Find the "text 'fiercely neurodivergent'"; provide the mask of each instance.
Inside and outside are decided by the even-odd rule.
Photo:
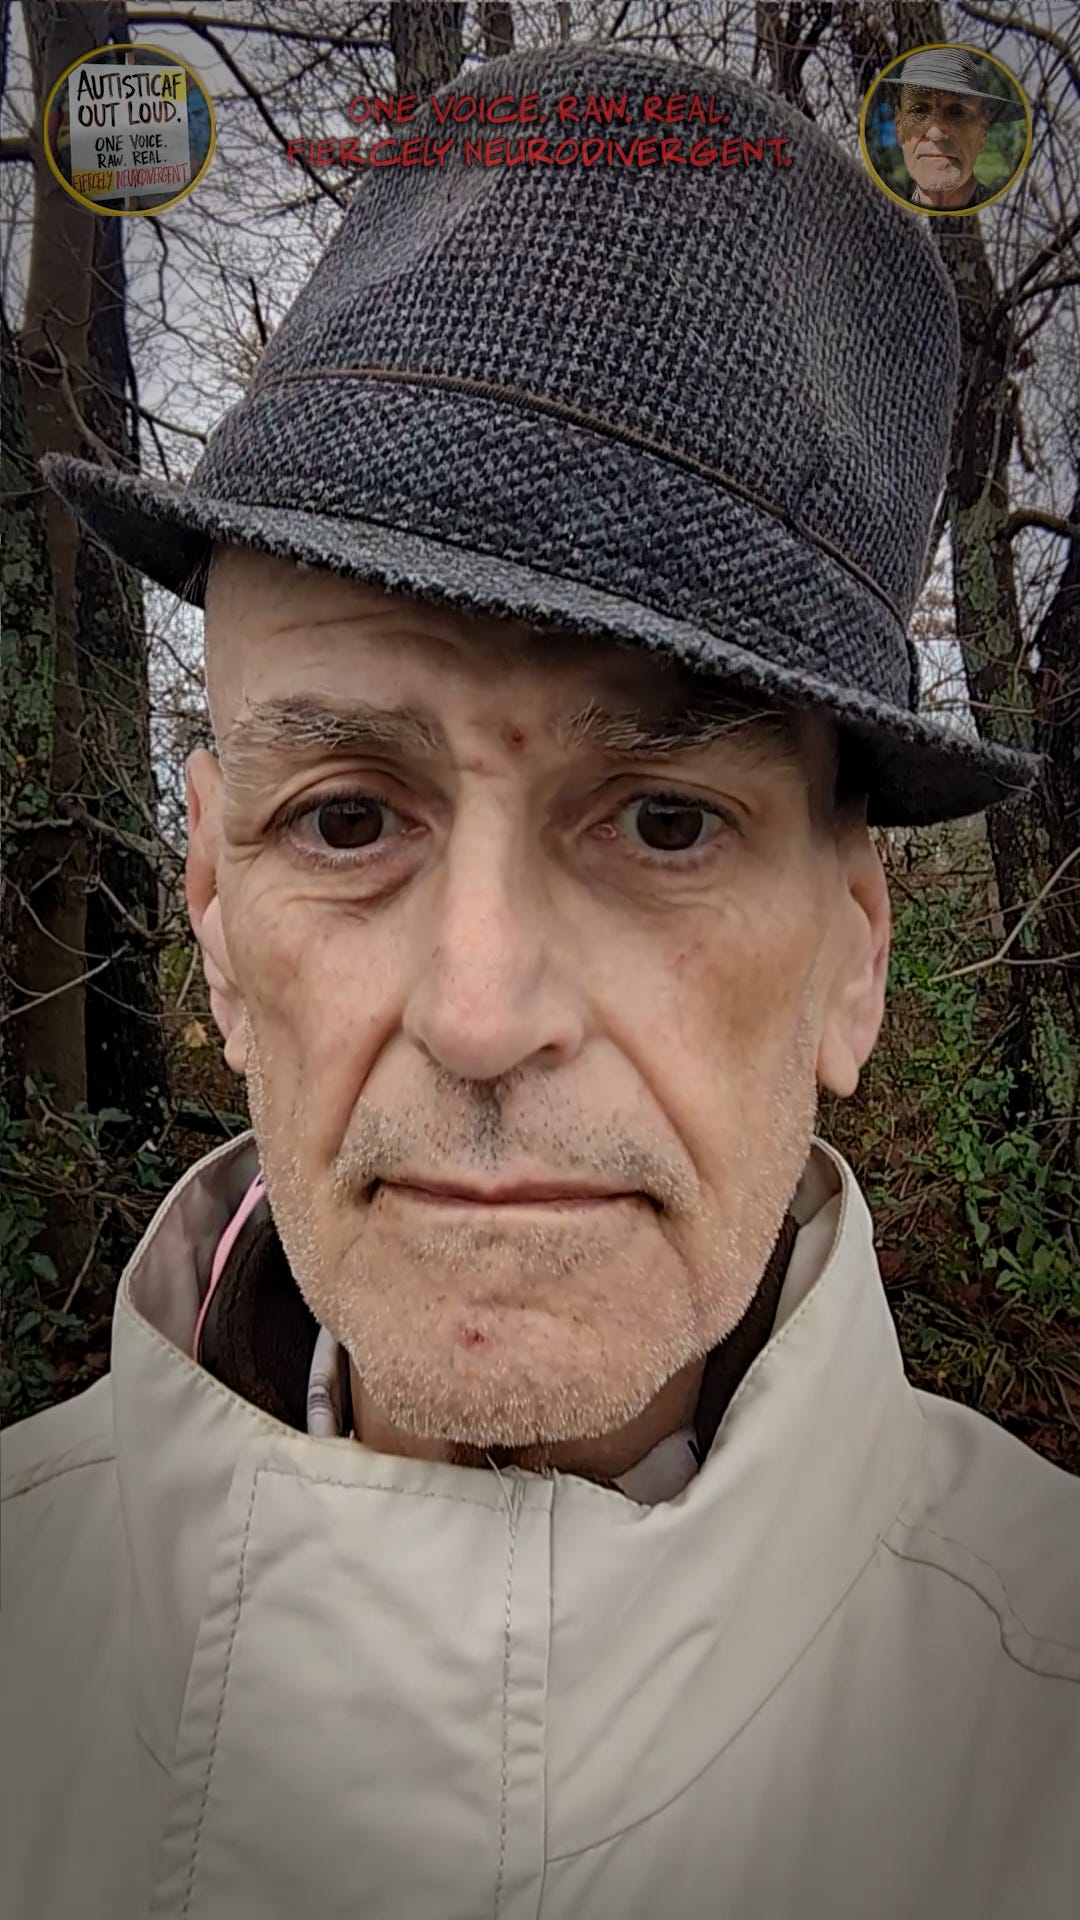
[[[362,131],[349,136],[293,137],[286,143],[289,165],[315,168],[362,166],[443,167],[459,144],[465,166],[615,166],[640,170],[651,166],[734,167],[792,165],[790,136],[745,136],[730,128],[731,117],[714,94],[647,95],[635,105],[627,95],[561,96],[546,110],[535,93],[494,97],[452,92],[429,98],[431,118],[424,134],[398,132],[414,119],[423,104],[416,95],[353,96],[345,110],[351,123]],[[537,130],[553,122],[551,133]]]

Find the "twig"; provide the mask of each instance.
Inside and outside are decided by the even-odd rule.
[[[383,42],[357,39],[348,33],[340,35],[291,27],[282,27],[259,21],[244,21],[226,16],[203,16],[194,11],[174,8],[165,11],[130,8],[127,15],[128,23],[136,26],[149,25],[187,26],[196,31],[206,25],[236,33],[255,33],[277,40],[291,40],[329,46],[349,52],[385,52],[385,46]]]
[[[1016,957],[1012,958],[1007,962],[1011,966],[1062,966],[1080,959],[1080,950],[1070,953],[1049,955],[1045,957],[1036,956]]]
[[[265,348],[268,343],[269,333],[261,309],[257,283],[254,275],[249,275],[249,281],[252,297],[254,319],[261,347]]]
[[[1068,40],[1048,26],[1039,25],[1014,13],[998,14],[985,7],[973,4],[971,0],[960,0],[961,11],[969,17],[1005,30],[1028,34],[1055,49],[1063,63],[1076,91],[1080,94],[1080,70],[1072,56]]]
[[[232,1114],[223,1117],[215,1111],[211,1114],[193,1106],[184,1106],[176,1109],[170,1120],[170,1125],[174,1123],[186,1130],[217,1138],[220,1132],[224,1132],[230,1138],[247,1129],[251,1122],[242,1115]],[[225,1121],[226,1117],[236,1122],[236,1132],[231,1132]]]
[[[83,947],[77,948],[62,940],[41,920],[23,890],[14,882],[9,882],[23,910],[28,914],[44,937],[62,951],[81,961],[106,957],[91,954]],[[39,891],[45,879],[36,883],[34,891]],[[52,872],[60,871],[61,862]]]
[[[1080,233],[1080,215],[1077,215],[1055,234],[1024,267],[1010,286],[996,300],[987,318],[986,331],[991,331],[1005,311],[1012,306],[1021,292],[1044,268],[1063,254],[1070,241]]]
[[[203,1097],[206,1107],[225,1135],[230,1138],[235,1137],[222,1116],[215,1107],[208,1095],[204,1093]],[[242,1129],[247,1123],[242,1123]]]
[[[996,954],[958,969],[932,976],[928,984],[965,977],[990,968],[1002,961],[1028,921],[1064,872],[1080,855],[1080,845],[1066,856],[1016,923]]]
[[[169,943],[171,937],[168,928],[150,928],[133,916],[101,876],[97,873],[93,880],[93,889],[102,892],[108,899],[123,920],[139,938],[142,942],[151,945],[163,945]]]
[[[249,99],[280,149],[287,151],[288,139],[266,107],[260,91],[247,77],[221,39],[211,31],[206,18],[190,12],[186,14],[175,13],[169,16],[171,25],[187,25],[210,46]],[[299,158],[296,163],[320,193],[340,209],[343,204],[339,194],[328,186],[306,160]],[[214,18],[213,25],[220,29],[236,28],[227,18]],[[138,15],[129,15],[129,19],[137,19]]]
[[[66,804],[67,820],[63,823],[69,825],[73,821],[85,827],[92,833],[141,855],[154,866],[160,859],[160,850],[149,841],[129,832],[91,814],[80,802],[73,801]],[[174,850],[169,847],[168,852],[174,854]]]
[[[87,422],[76,400],[71,380],[69,363],[66,355],[50,339],[49,344],[57,359],[62,390],[76,424],[85,438],[101,454],[104,464],[113,469],[119,469],[121,464],[112,448]]]
[[[120,955],[110,955],[94,968],[44,993],[34,995],[22,1005],[0,1016],[0,1025],[5,1025],[25,1012],[36,1008],[48,1001],[78,986],[85,984],[114,962]]]
[[[96,1226],[89,1250],[64,1301],[61,1312],[65,1314],[69,1312],[97,1249],[107,1215],[103,1215]],[[59,1330],[54,1323],[46,1331],[42,1339],[42,1345],[48,1344]]]
[[[1060,290],[1080,283],[1080,275],[1071,273],[1053,277],[1047,281],[1025,287],[1023,291],[1016,295],[1012,304],[1015,306],[1055,290]]]
[[[193,439],[205,446],[208,435],[197,428],[186,427],[165,419],[144,406],[141,402],[132,402],[139,417],[151,424],[159,426],[174,434]]]
[[[192,981],[199,956],[200,949],[196,943],[193,947],[190,962],[185,979],[182,985],[175,1004],[174,1012],[178,1013],[182,1008]]]

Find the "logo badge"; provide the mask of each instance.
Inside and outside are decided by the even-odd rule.
[[[122,216],[163,212],[187,196],[205,175],[213,155],[216,133],[213,105],[196,73],[179,57],[154,47],[126,44],[98,48],[66,69],[50,92],[44,111],[43,144],[49,168],[71,198],[95,213]]]
[[[1013,186],[1027,164],[1033,140],[1030,105],[1013,74],[995,57],[961,43],[930,43],[909,50],[885,66],[863,99],[858,135],[864,161],[877,186],[893,201],[929,218],[974,214],[996,201]]]

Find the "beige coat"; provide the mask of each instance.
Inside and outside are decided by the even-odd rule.
[[[877,1268],[867,1205],[845,1161],[817,1141],[794,1207],[800,1226],[771,1339],[738,1388],[702,1470],[680,1494],[651,1506],[572,1476],[481,1471],[383,1456],[348,1439],[313,1440],[264,1417],[185,1357],[214,1242],[256,1168],[249,1135],[194,1166],[161,1206],[120,1285],[110,1379],[4,1436],[5,1920],[714,1920],[1076,1920],[1080,1892],[1080,1486],[982,1417],[908,1387]]]

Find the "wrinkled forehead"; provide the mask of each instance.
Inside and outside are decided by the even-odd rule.
[[[409,642],[416,653],[438,661],[441,655],[467,661],[492,655],[517,668],[554,660],[584,644],[579,636],[556,628],[425,600],[273,556],[237,548],[216,548],[206,594],[206,644],[209,661],[226,673],[240,661],[253,672],[263,663],[271,665],[283,650],[295,656],[306,647],[318,651],[349,636],[367,657],[377,657],[383,639],[399,654]],[[615,664],[637,655],[614,642],[589,640],[590,657]],[[656,661],[657,672],[663,673],[666,662]]]
[[[430,686],[474,684],[494,692],[501,686],[548,705],[558,695],[600,693],[661,714],[712,699],[738,712],[759,713],[766,704],[674,659],[632,644],[426,602],[269,556],[225,548],[215,556],[206,596],[206,673],[215,732],[220,742],[242,710],[263,699],[282,700],[308,688],[314,671],[325,690],[341,694],[398,693],[421,678]],[[781,715],[774,730],[780,735],[791,731]]]
[[[791,707],[642,647],[428,604],[288,562],[232,552],[212,570],[206,598],[206,673],[214,731],[228,788],[274,776],[321,753],[388,752],[433,763],[450,757],[476,727],[560,762],[598,754],[624,766],[719,750],[759,782],[773,782],[787,805],[809,805],[813,819],[830,817],[839,742],[835,722],[825,712]]]

